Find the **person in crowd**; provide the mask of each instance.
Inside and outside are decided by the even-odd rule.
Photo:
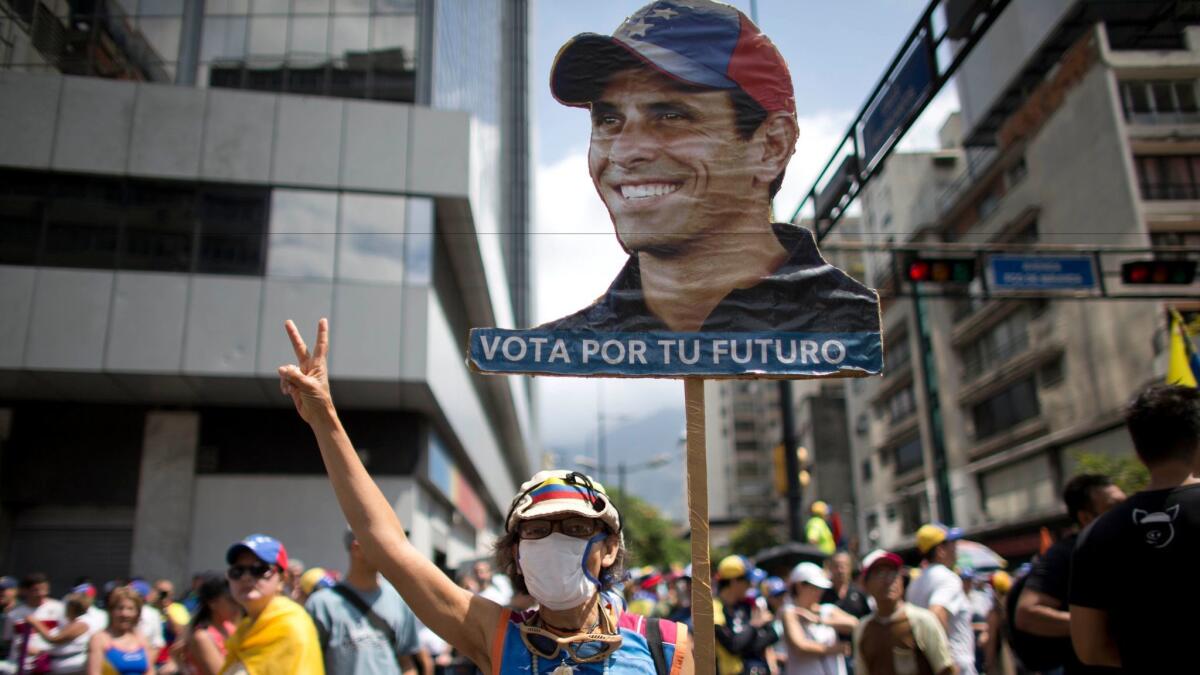
[[[150,584],[143,579],[135,577],[128,584],[143,600],[140,610],[138,629],[146,640],[149,650],[151,662],[157,665],[159,661],[159,656],[165,651],[166,641],[163,630],[163,617],[160,611],[151,603],[152,591]]]
[[[916,545],[926,567],[908,588],[906,598],[908,602],[919,607],[931,610],[941,623],[948,636],[952,657],[961,675],[975,675],[975,642],[971,618],[971,608],[961,579],[952,569],[956,562],[957,550],[956,541],[961,538],[961,530],[934,523],[923,525],[916,534]]]
[[[0,576],[0,633],[2,633],[6,624],[6,616],[17,607],[17,580],[11,576]],[[0,634],[0,659],[7,659],[10,646],[11,638]]]
[[[821,604],[832,604],[859,620],[871,612],[868,602],[868,595],[853,581],[854,559],[848,551],[842,550],[835,553],[827,562],[828,573],[833,587],[824,592]],[[847,633],[839,633],[839,640],[847,644],[851,644],[851,635]],[[853,675],[853,654],[846,657],[848,671]]]
[[[858,620],[832,604],[821,604],[823,593],[832,588],[832,583],[821,567],[811,562],[802,562],[793,569],[788,579],[791,595],[789,604],[784,604],[782,620],[788,650],[786,675],[846,675],[847,670],[844,657],[850,654],[850,645],[838,640],[838,634],[852,632]]]
[[[742,673],[757,675],[765,675],[769,672],[765,651],[780,638],[765,613],[758,610],[753,600],[746,597],[753,585],[752,576],[754,568],[743,556],[732,555],[720,560],[717,569],[717,594],[714,598],[714,619],[717,648],[717,663],[719,675],[737,675]]]
[[[473,564],[472,571],[480,586],[480,595],[502,606],[508,606],[512,603],[513,597],[512,584],[504,574],[495,574],[490,562],[486,560],[479,560]]]
[[[200,587],[204,582],[207,575],[204,573],[196,573],[192,575],[190,590],[182,602],[185,607],[191,616],[194,616],[200,605],[199,594]]]
[[[228,581],[225,576],[215,572],[199,575],[200,583],[195,590],[197,609],[185,631],[183,663],[188,675],[219,675],[226,659],[226,642],[236,629],[236,623],[242,618],[242,610],[231,594]]]
[[[816,547],[825,555],[832,556],[835,552],[836,544],[832,530],[827,521],[829,514],[829,507],[824,501],[816,500],[810,507],[810,517],[805,526],[805,537],[807,542]]]
[[[666,618],[671,621],[685,623],[690,629],[692,625],[691,603],[692,597],[692,584],[690,564],[684,571],[678,573],[670,582],[672,599]]]
[[[190,614],[183,604],[176,602],[174,584],[166,579],[157,579],[152,586],[148,602],[158,612],[161,619],[161,632],[165,647],[159,650],[155,662],[157,673],[161,675],[169,675],[179,672],[179,666],[174,657],[180,650],[176,644],[190,621]]]
[[[294,598],[301,604],[306,604],[311,595],[317,591],[326,588],[332,588],[337,583],[333,577],[323,567],[311,567],[304,572],[299,579],[298,584],[299,592]]]
[[[286,548],[280,541],[264,534],[252,534],[229,548],[225,557],[229,566],[227,573],[232,596],[245,611],[246,615],[226,642],[226,660],[222,671],[223,675],[286,675],[294,673],[324,675],[324,664],[314,623],[302,607],[284,595],[284,581],[288,563]]]
[[[340,505],[365,554],[391,582],[425,625],[444,637],[484,672],[527,672],[538,675],[555,671],[579,674],[653,672],[658,664],[673,673],[693,673],[689,650],[675,650],[687,629],[677,624],[647,620],[617,610],[600,596],[619,579],[624,553],[621,517],[602,486],[588,476],[572,471],[542,471],[523,484],[511,504],[494,551],[501,570],[513,579],[515,591],[527,591],[540,603],[537,611],[519,614],[461,588],[411,544],[393,507],[364,467],[340,421],[330,395],[327,365],[328,321],[320,319],[315,347],[311,352],[292,322],[285,323],[298,363],[280,367],[281,390],[291,398],[300,417],[312,428]]]
[[[1015,675],[1016,667],[1010,644],[1008,625],[1008,596],[1012,589],[1013,583],[1011,575],[1003,570],[997,570],[990,575],[988,582],[994,598],[985,622],[987,634],[984,653],[985,672],[989,675]]]
[[[44,640],[51,645],[49,652],[49,673],[80,675],[85,671],[90,637],[107,626],[107,617],[101,613],[101,622],[91,611],[93,599],[83,592],[71,592],[62,599],[65,610],[65,620],[63,625],[56,629],[50,628],[36,618],[31,617],[28,621],[33,630]]]
[[[19,665],[29,672],[45,671],[49,666],[50,659],[49,654],[50,644],[34,631],[28,621],[31,617],[41,621],[46,628],[55,629],[65,620],[65,608],[61,602],[50,597],[50,585],[47,576],[40,572],[33,572],[22,577],[18,585],[20,604],[6,613],[3,635],[11,644],[9,660],[13,670],[20,670]]]
[[[975,651],[975,667],[978,672],[984,672],[984,663],[990,635],[988,631],[987,620],[992,611],[994,603],[990,587],[986,582],[986,578],[969,568],[959,569],[959,575],[962,580],[963,588],[971,614],[971,626],[974,637]]]
[[[1069,516],[1076,527],[1076,531],[1054,543],[1038,560],[1028,575],[1020,578],[1015,589],[1015,611],[1011,619],[1010,641],[1017,655],[1027,667],[1037,670],[1064,668],[1064,675],[1083,675],[1105,671],[1082,665],[1071,644],[1068,596],[1072,554],[1081,531],[1102,515],[1127,499],[1125,493],[1105,475],[1084,473],[1073,477],[1064,487],[1062,496]]]
[[[1200,606],[1200,585],[1191,581],[1200,567],[1200,480],[1194,474],[1200,442],[1200,390],[1187,386],[1159,385],[1142,390],[1127,407],[1125,419],[1138,459],[1149,469],[1149,484],[1142,490],[1102,515],[1080,535],[1072,558],[1069,590],[1070,634],[1076,653],[1084,664],[1122,668],[1129,673],[1178,673],[1181,664],[1195,663],[1195,608]]]
[[[302,589],[300,585],[300,581],[308,568],[302,560],[298,559],[293,559],[289,561],[288,566],[285,572],[284,585],[284,593],[299,604],[303,604],[306,599],[303,595]]]
[[[772,675],[777,675],[785,671],[787,659],[787,641],[783,639],[784,631],[781,617],[784,605],[787,601],[788,589],[787,583],[781,577],[771,576],[764,580],[760,586],[760,594],[772,619],[771,624],[772,628],[781,639],[775,642],[766,652],[768,665]]]
[[[310,596],[305,607],[315,622],[324,658],[326,672],[330,675],[380,675],[402,673],[416,675],[416,663],[414,657],[419,650],[416,619],[408,606],[388,581],[380,576],[378,568],[367,558],[352,531],[346,530],[344,544],[348,552],[349,566],[344,581],[330,588],[318,590]]]
[[[89,640],[86,675],[151,675],[154,671],[150,648],[139,626],[144,599],[139,593],[129,586],[120,586],[112,590],[107,596],[105,601],[108,617],[108,626],[94,635]]]
[[[925,675],[952,675],[956,670],[942,624],[930,611],[904,601],[903,563],[899,556],[888,551],[876,550],[864,557],[862,576],[864,586],[875,604],[875,611],[864,617],[854,631],[855,675],[894,675],[902,673]]]

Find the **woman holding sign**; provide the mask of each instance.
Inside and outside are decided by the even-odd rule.
[[[329,348],[327,319],[319,320],[315,348],[310,351],[292,321],[285,325],[299,363],[280,367],[281,389],[292,398],[298,413],[313,430],[340,505],[361,546],[424,624],[472,660],[484,673],[583,674],[681,673],[689,675],[695,671],[687,648],[676,649],[675,644],[686,644],[686,627],[672,622],[653,622],[623,612],[603,596],[619,575],[624,554],[621,517],[601,485],[579,472],[542,471],[526,482],[513,500],[505,524],[506,532],[496,544],[497,557],[519,591],[527,591],[539,602],[539,610],[519,615],[458,586],[409,542],[394,509],[367,472],[339,420],[331,398],[326,361]]]

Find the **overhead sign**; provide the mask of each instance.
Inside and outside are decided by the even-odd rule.
[[[1097,285],[1093,258],[1089,256],[1016,256],[998,255],[988,257],[988,279],[991,289],[995,291],[1081,291],[1094,289]]]
[[[898,65],[891,79],[878,94],[865,114],[861,128],[863,164],[869,166],[885,147],[888,141],[903,124],[920,109],[930,94],[935,75],[928,45],[928,35],[923,33],[921,37],[913,41],[910,49]]]

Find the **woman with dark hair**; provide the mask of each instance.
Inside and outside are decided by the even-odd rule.
[[[185,671],[190,675],[218,675],[226,657],[225,640],[236,630],[236,623],[241,617],[242,611],[231,595],[228,582],[224,575],[213,572],[205,573],[196,591],[198,604],[196,612],[187,629],[184,650]]]
[[[515,591],[527,591],[540,605],[536,611],[517,614],[456,584],[410,543],[392,505],[367,472],[339,420],[330,395],[327,369],[328,323],[320,319],[315,349],[311,353],[291,320],[286,325],[299,364],[280,367],[281,390],[291,397],[299,414],[313,429],[337,498],[359,544],[425,625],[448,641],[485,673],[527,673],[531,675],[694,673],[690,650],[674,646],[687,643],[687,627],[670,621],[652,622],[625,612],[604,594],[620,579],[624,552],[621,516],[600,484],[577,472],[542,471],[525,483],[512,501],[495,551],[501,570],[512,578]]]

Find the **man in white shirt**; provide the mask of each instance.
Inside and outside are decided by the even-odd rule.
[[[61,602],[50,597],[50,583],[44,574],[35,572],[27,575],[21,579],[17,589],[22,603],[6,615],[3,631],[4,639],[11,641],[9,660],[13,670],[20,670],[16,667],[20,653],[25,655],[25,669],[32,671],[40,662],[48,659],[51,645],[33,631],[26,620],[31,616],[52,629],[63,625],[65,618],[64,606]]]
[[[939,620],[948,635],[951,654],[960,675],[975,675],[975,641],[971,621],[972,608],[959,576],[951,570],[956,560],[956,541],[961,538],[961,530],[938,524],[926,524],[919,529],[916,536],[917,547],[927,564],[920,576],[909,586],[906,600],[916,606],[931,610]]]

